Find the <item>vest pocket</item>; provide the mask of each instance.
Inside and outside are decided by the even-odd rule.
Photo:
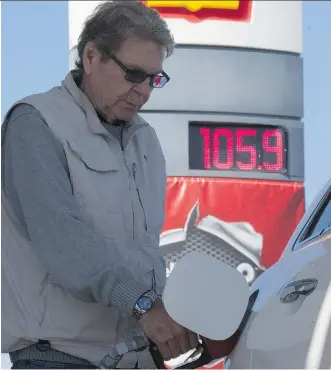
[[[123,232],[124,227],[122,205],[122,191],[123,185],[118,162],[115,154],[105,141],[94,141],[92,138],[91,141],[82,143],[77,141],[68,141],[67,157],[74,196],[80,207],[85,219],[100,236],[112,239],[119,238]]]
[[[119,166],[116,157],[108,145],[104,141],[104,145],[99,145],[88,146],[84,143],[80,143],[71,140],[67,142],[72,152],[85,163],[86,167],[90,169],[98,172],[102,172],[115,171],[119,170]]]

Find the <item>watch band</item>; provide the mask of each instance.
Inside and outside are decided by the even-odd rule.
[[[147,291],[138,299],[133,309],[132,314],[137,320],[140,320],[145,313],[149,311],[152,307],[156,299],[160,298],[157,294],[152,291]],[[138,302],[142,297],[146,297],[150,299],[152,303],[149,309],[147,310],[145,310],[139,307]]]
[[[153,304],[154,302],[157,298],[160,298],[156,293],[152,291],[149,291],[143,294],[143,296],[150,298],[152,300]]]

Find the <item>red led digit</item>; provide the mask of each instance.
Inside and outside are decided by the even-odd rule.
[[[273,130],[269,130],[265,131],[263,135],[262,140],[263,149],[267,152],[276,154],[276,162],[277,163],[273,164],[267,162],[263,162],[264,168],[269,171],[279,171],[283,166],[283,138],[282,134],[280,130],[274,129]],[[276,141],[275,145],[270,145],[270,138],[275,136],[276,140]]]
[[[213,133],[213,164],[216,168],[221,169],[230,169],[233,165],[233,133],[228,129],[216,129]],[[225,162],[220,162],[219,144],[219,140],[220,136],[225,136],[227,139],[227,146],[226,150],[227,154],[227,161]]]
[[[210,169],[210,154],[211,150],[210,145],[210,129],[208,128],[200,128],[200,134],[203,135],[203,146],[204,164],[204,168],[206,169]]]
[[[243,145],[243,137],[246,136],[256,136],[256,130],[254,129],[240,129],[236,130],[236,151],[239,152],[246,153],[250,153],[250,163],[246,163],[238,161],[237,160],[237,165],[239,169],[246,170],[250,170],[255,169],[257,160],[257,154],[256,149],[254,146],[250,145]]]

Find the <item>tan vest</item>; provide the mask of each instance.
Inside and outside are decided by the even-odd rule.
[[[125,274],[126,267],[139,281],[154,282],[157,293],[162,294],[166,277],[164,262],[160,255],[159,238],[163,222],[166,179],[165,160],[154,129],[138,116],[124,129],[124,152],[118,142],[102,126],[90,102],[77,86],[69,72],[63,84],[44,93],[27,97],[19,102],[27,103],[39,110],[56,137],[62,144],[68,163],[74,196],[84,213],[86,223],[108,243],[114,255],[114,267]],[[40,339],[49,339],[53,348],[87,360],[98,366],[111,346],[133,336],[133,330],[142,331],[133,316],[121,313],[118,309],[80,301],[65,293],[61,286],[55,283],[42,266],[33,250],[28,237],[20,227],[4,195],[2,195],[2,352],[10,352],[24,347]],[[122,261],[125,268],[116,265],[116,260]]]

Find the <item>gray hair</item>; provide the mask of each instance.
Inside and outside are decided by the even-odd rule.
[[[146,6],[140,0],[120,1],[106,1],[97,6],[95,10],[85,22],[84,26],[79,38],[77,47],[78,57],[76,64],[77,69],[81,72],[83,71],[83,53],[87,42],[93,41],[101,54],[104,60],[109,59],[110,55],[118,51],[125,40],[129,38],[134,38],[149,41],[153,41],[165,47],[166,51],[166,56],[169,57],[173,52],[175,44],[173,36],[170,31],[165,20],[161,18],[158,12]]]

